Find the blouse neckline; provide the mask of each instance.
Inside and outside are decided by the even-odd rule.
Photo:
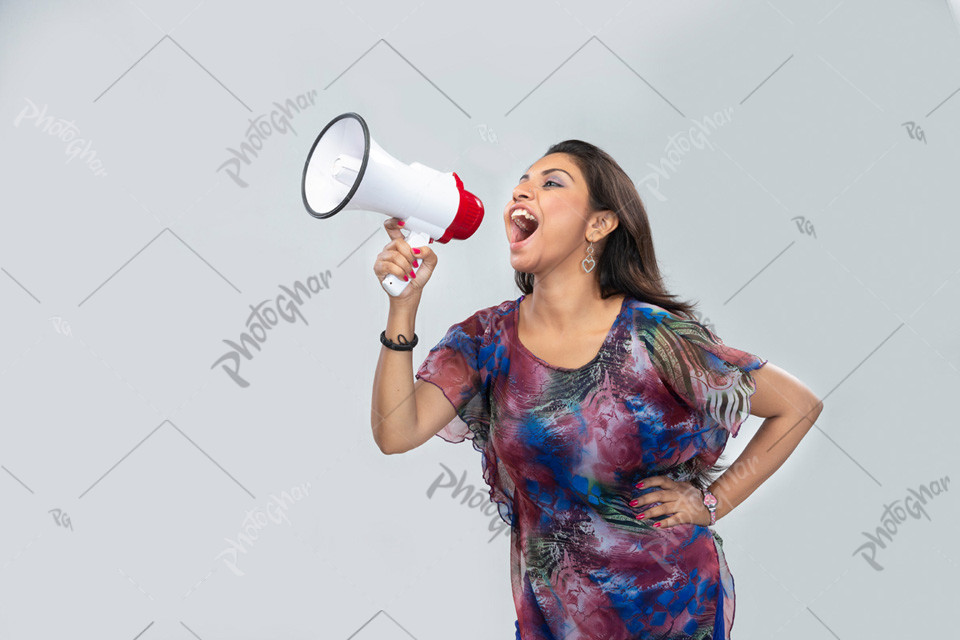
[[[600,358],[611,342],[623,315],[628,306],[629,294],[625,295],[622,302],[620,311],[615,319],[597,353],[589,362],[579,367],[573,368],[563,367],[551,364],[540,358],[527,349],[519,339],[519,310],[520,302],[525,298],[525,294],[515,301],[512,316],[511,338],[521,352],[545,366],[552,369],[565,372],[576,372],[585,370],[593,366]]]

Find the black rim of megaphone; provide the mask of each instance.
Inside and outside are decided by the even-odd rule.
[[[363,118],[355,112],[348,112],[336,117],[328,123],[316,138],[308,154],[303,170],[301,189],[302,200],[309,214],[314,217],[320,219],[329,218],[343,209],[353,197],[362,181],[368,162],[370,147],[370,138],[368,126]],[[345,118],[355,118],[361,125],[364,137],[364,152],[361,166],[356,179],[350,191],[342,200],[339,205],[330,211],[325,213],[316,212],[309,205],[306,194],[306,180],[307,170],[315,148],[328,130],[336,123]]]

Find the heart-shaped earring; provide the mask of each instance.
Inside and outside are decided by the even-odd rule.
[[[593,257],[594,247],[594,243],[590,240],[587,251],[587,257],[582,260],[582,267],[586,273],[590,273],[593,269],[596,263]]]

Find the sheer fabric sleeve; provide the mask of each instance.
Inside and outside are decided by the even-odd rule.
[[[473,439],[478,436],[485,437],[489,429],[490,418],[489,401],[486,390],[484,366],[480,362],[481,345],[485,340],[485,315],[482,309],[466,320],[451,327],[437,345],[431,349],[414,377],[436,385],[457,411],[457,415],[445,426],[436,435],[451,443],[459,443],[466,439]]]
[[[500,463],[491,436],[490,384],[505,357],[505,345],[499,344],[491,325],[495,314],[493,309],[484,309],[462,322],[452,326],[438,344],[430,350],[414,377],[434,384],[441,390],[457,411],[457,415],[436,434],[447,442],[458,443],[471,439],[474,449],[481,452],[483,477],[490,489],[489,493],[491,501],[496,503],[500,517],[512,528],[516,522],[513,499],[515,488],[514,482]]]
[[[665,311],[649,310],[643,310],[653,322],[643,324],[647,329],[641,332],[653,364],[663,382],[710,426],[718,426],[736,437],[741,425],[750,416],[750,399],[757,388],[751,372],[763,366],[768,360],[727,345],[709,329],[700,323],[673,315]]]

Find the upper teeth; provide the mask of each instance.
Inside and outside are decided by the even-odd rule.
[[[537,221],[535,217],[524,209],[522,208],[518,208],[513,210],[511,214],[511,218],[516,220],[517,218],[522,217],[535,221]]]

